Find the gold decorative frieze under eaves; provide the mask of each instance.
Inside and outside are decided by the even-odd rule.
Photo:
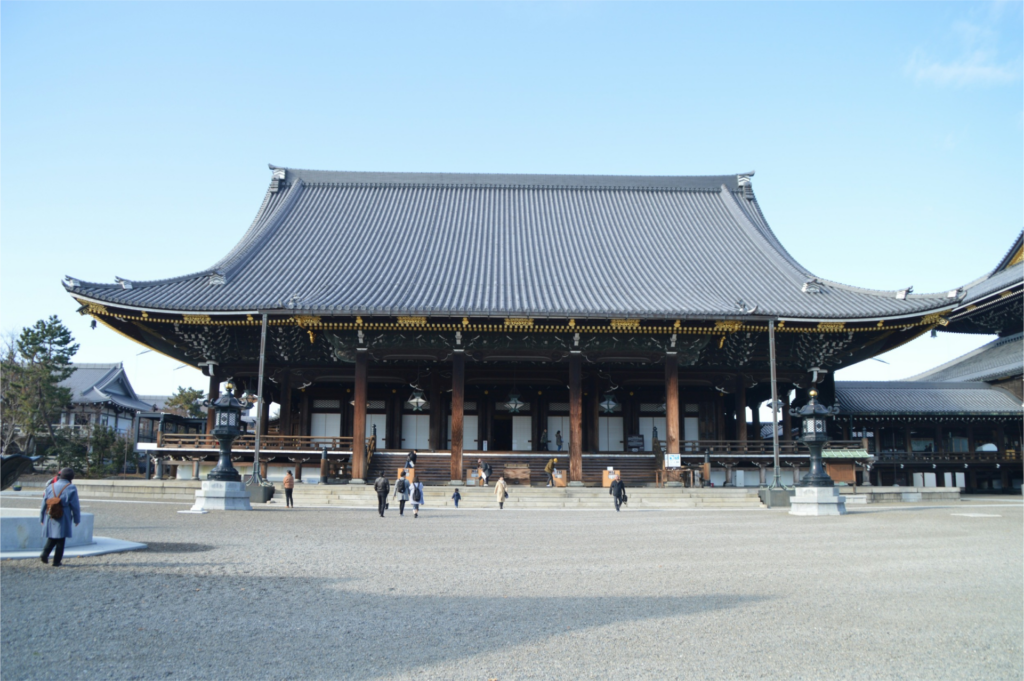
[[[921,321],[921,325],[936,325],[947,326],[950,322],[942,317],[945,313],[938,313],[925,316]]]
[[[817,327],[817,330],[823,332],[839,332],[845,330],[845,322],[820,322]]]
[[[738,320],[720,320],[715,322],[715,329],[718,331],[728,331],[733,332],[738,331],[743,327],[743,323]]]
[[[400,316],[396,318],[398,324],[404,326],[425,326],[427,323],[427,317],[423,316]]]
[[[295,324],[303,328],[317,326],[321,325],[321,317],[309,315],[296,315],[291,318],[294,320]]]
[[[182,322],[190,324],[210,324],[212,321],[211,316],[207,315],[186,315],[181,316],[183,317]]]
[[[534,318],[504,318],[504,326],[509,327],[534,327]]]
[[[610,319],[610,326],[614,328],[640,328],[640,319]]]

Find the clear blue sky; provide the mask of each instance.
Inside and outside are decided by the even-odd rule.
[[[79,361],[124,361],[139,393],[169,393],[179,384],[205,385],[199,373],[150,353],[103,328],[91,331],[59,284],[65,274],[96,281],[159,278],[204,269],[232,247],[254,216],[270,178],[266,163],[308,168],[354,170],[646,174],[722,174],[756,170],[754,189],[774,230],[799,261],[819,275],[850,284],[883,289],[947,290],[990,271],[1024,224],[1024,106],[1021,4],[899,3],[470,4],[4,3],[0,7],[2,234],[0,258],[0,329],[12,332],[49,314],[60,314],[82,344]],[[841,373],[840,378],[902,378],[935,365],[988,340],[980,337],[929,338]]]

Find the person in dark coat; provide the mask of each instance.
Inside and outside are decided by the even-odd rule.
[[[408,455],[404,467],[407,468],[414,468],[417,458],[417,454],[415,450],[412,450]]]
[[[492,473],[492,469],[489,463],[482,462],[482,459],[478,459],[478,464],[480,469],[483,486],[487,486],[488,482],[487,483],[488,479]]]
[[[70,468],[65,468],[60,471],[56,482],[51,482],[46,486],[40,513],[43,537],[47,539],[40,558],[43,563],[48,563],[51,550],[54,557],[52,565],[58,568],[62,563],[66,539],[73,536],[73,525],[78,526],[81,519],[81,513],[77,490],[73,483],[74,471]],[[46,499],[59,498],[64,513],[59,520],[52,519],[47,513]]]
[[[451,498],[454,502],[455,508],[458,508],[459,502],[461,499],[461,495],[458,488],[456,488]]]
[[[379,515],[383,518],[387,503],[387,497],[390,491],[390,484],[388,480],[382,473],[375,481],[374,488],[378,498],[378,509]]]
[[[625,503],[626,497],[625,485],[620,478],[616,478],[612,483],[610,487],[610,493],[614,499],[615,510],[618,512],[622,503]]]

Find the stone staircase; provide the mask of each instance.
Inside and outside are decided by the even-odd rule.
[[[627,490],[630,509],[756,509],[762,507],[755,488],[710,488],[704,489],[636,487]],[[607,509],[612,507],[613,501],[607,489],[598,487],[572,488],[553,488],[512,485],[508,487],[509,497],[506,502],[506,509]],[[297,485],[294,495],[296,505],[312,505],[360,507],[376,508],[376,495],[371,485]],[[460,509],[497,508],[493,488],[471,488],[459,487],[461,496]],[[426,508],[454,507],[451,496],[455,488],[445,486],[424,486]]]

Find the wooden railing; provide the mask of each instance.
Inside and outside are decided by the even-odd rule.
[[[924,463],[933,463],[952,462],[957,463],[1015,461],[1019,461],[1021,457],[1020,453],[1012,449],[1008,449],[1003,452],[995,451],[967,452],[892,452],[872,453],[878,463],[897,463],[901,462]]]
[[[773,444],[771,440],[754,440],[743,442],[736,440],[700,440],[698,441],[681,441],[680,446],[680,452],[685,456],[703,455],[708,452],[712,458],[726,456],[741,457],[747,455],[765,455],[769,456],[773,454]],[[825,443],[824,452],[855,450],[864,451],[862,440],[848,441],[841,441],[836,440]],[[796,441],[780,441],[780,456],[807,456],[809,452],[805,445]]]
[[[261,451],[271,452],[278,451],[296,451],[318,453],[326,446],[329,451],[352,451],[353,437],[308,436],[261,435],[260,442]],[[168,434],[160,433],[157,442],[158,449],[219,449],[219,441],[213,435],[203,434]],[[255,447],[255,434],[246,434],[235,439],[231,449],[238,451],[252,451]],[[375,450],[375,438],[371,437],[366,439],[366,451],[369,457]]]

